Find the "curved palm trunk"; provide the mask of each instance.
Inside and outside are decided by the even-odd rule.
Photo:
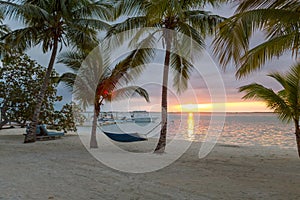
[[[300,136],[299,121],[298,120],[294,120],[295,124],[295,132],[297,146],[299,159],[300,157]]]
[[[42,104],[45,94],[46,91],[49,84],[49,82],[52,70],[53,70],[54,64],[56,58],[58,47],[58,38],[55,38],[54,41],[53,48],[51,56],[47,69],[44,79],[43,84],[41,88],[41,90],[38,96],[37,97],[37,101],[33,117],[32,118],[32,122],[29,129],[29,133],[25,135],[24,143],[31,143],[36,141],[36,129],[39,118],[39,116]]]
[[[101,106],[104,99],[103,97],[101,100],[98,99],[97,94],[96,94],[94,106],[94,111],[92,127],[90,143],[90,148],[98,148],[96,133],[97,123],[100,112],[100,106]]]
[[[163,153],[165,150],[166,145],[167,125],[168,103],[167,104],[168,90],[168,81],[169,71],[170,59],[170,55],[171,43],[172,39],[171,35],[167,32],[166,39],[166,51],[164,63],[163,81],[162,88],[162,92],[161,111],[161,118],[162,122],[161,123],[161,128],[160,137],[158,143],[154,152],[159,153]]]
[[[90,143],[90,148],[98,148],[98,146],[96,136],[96,130],[98,117],[100,113],[100,109],[98,109],[95,105],[94,110],[93,118],[92,129]]]

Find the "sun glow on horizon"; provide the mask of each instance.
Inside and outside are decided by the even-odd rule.
[[[170,111],[173,112],[190,112],[188,113],[197,112],[267,112],[271,111],[267,109],[265,103],[263,102],[256,101],[254,102],[231,102],[223,103],[203,104],[181,104],[170,106]]]

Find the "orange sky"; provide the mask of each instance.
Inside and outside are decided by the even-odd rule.
[[[264,102],[254,101],[242,101],[240,102],[236,102],[218,103],[214,104],[206,103],[197,104],[193,103],[184,103],[180,104],[170,101],[169,100],[168,112],[225,112],[223,111],[230,112],[271,112],[271,110],[267,109]],[[127,101],[115,102],[112,104],[105,104],[104,111],[112,111],[110,110],[119,111],[125,111],[142,110],[146,110],[150,112],[160,112],[161,107],[160,106],[160,100],[149,102],[151,103],[145,103],[144,101],[138,100],[131,103]]]
[[[224,111],[224,104],[218,103],[220,104],[191,104],[175,105],[171,105],[169,109],[170,112],[210,112],[214,111],[217,112]],[[259,102],[255,101],[257,102],[229,102],[225,103],[225,106],[226,112],[269,112],[271,111],[266,108],[266,106],[263,102]]]

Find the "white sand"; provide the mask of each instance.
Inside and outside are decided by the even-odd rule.
[[[24,129],[0,130],[0,199],[273,199],[300,199],[300,162],[295,149],[281,149],[274,147],[243,147],[223,145],[219,144],[214,149],[205,159],[198,159],[199,143],[194,143],[191,147],[179,160],[167,167],[155,172],[140,174],[133,174],[121,172],[109,168],[92,157],[84,147],[76,135],[66,136],[61,139],[46,141],[41,141],[30,144],[23,144],[23,135]],[[143,151],[143,146],[135,144],[124,144],[123,147],[135,151],[139,150]]]

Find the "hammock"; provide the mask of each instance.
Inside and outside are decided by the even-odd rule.
[[[113,133],[105,131],[102,130],[102,132],[112,140],[119,142],[131,142],[144,141],[148,139],[144,137],[143,137],[137,133]]]
[[[119,142],[135,142],[148,140],[147,135],[151,132],[161,124],[161,121],[160,123],[145,134],[133,133],[117,133],[106,131],[101,129],[99,125],[98,126],[99,129],[108,137],[112,140]]]

